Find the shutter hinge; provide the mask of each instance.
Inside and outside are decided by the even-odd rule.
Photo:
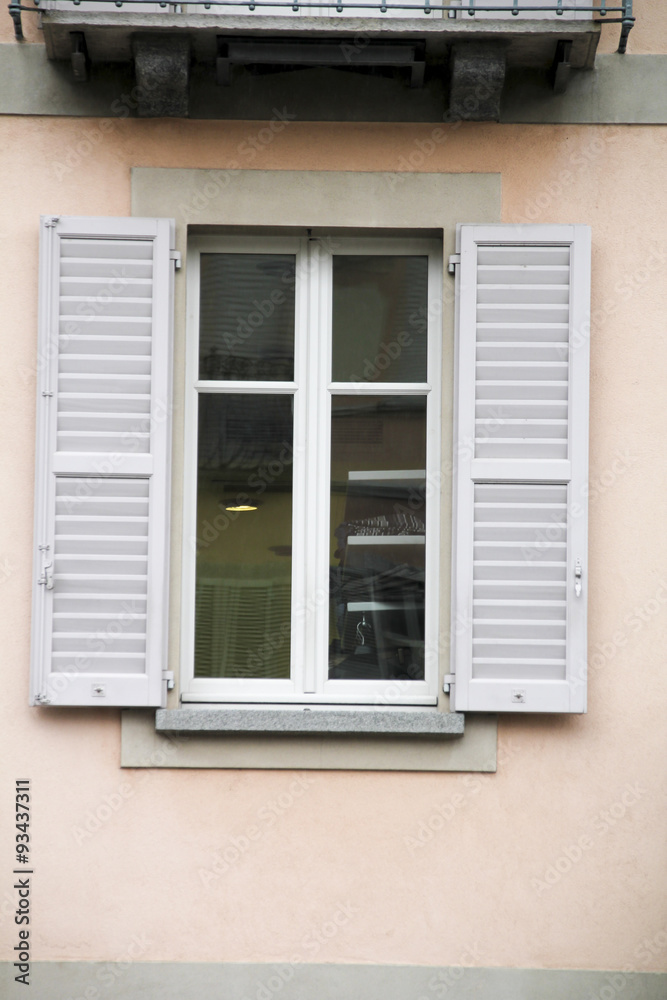
[[[175,687],[174,674],[172,671],[163,671],[162,676],[163,681],[166,681],[168,690],[172,690]]]
[[[177,250],[170,250],[170,259],[174,262],[175,270],[180,270],[182,265],[181,253]]]
[[[51,216],[49,219],[45,220],[44,224],[46,228],[54,228],[60,220],[60,216]]]
[[[456,253],[449,256],[448,265],[448,274],[455,274],[455,269],[457,265],[460,265],[461,261],[461,253]]]
[[[445,675],[443,679],[443,693],[449,693],[451,684],[455,683],[455,674],[449,674]]]
[[[40,693],[35,695],[34,701],[36,705],[46,705],[51,704],[51,699],[45,694]]]

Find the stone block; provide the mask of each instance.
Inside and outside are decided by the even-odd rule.
[[[506,49],[503,43],[460,42],[452,47],[450,60],[451,72],[448,120],[498,121],[500,117],[500,103],[505,78],[506,64]]]
[[[147,35],[139,34],[134,36],[132,41],[137,87],[137,113],[139,117],[189,117],[189,84],[191,53],[189,37],[182,35]]]

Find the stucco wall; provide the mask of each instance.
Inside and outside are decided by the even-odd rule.
[[[593,228],[593,323],[591,341],[590,696],[586,717],[500,718],[498,772],[494,775],[316,772],[120,770],[120,718],[116,711],[39,710],[27,708],[31,554],[38,214],[129,215],[131,166],[226,167],[243,156],[240,144],[257,133],[257,124],[111,120],[105,132],[97,120],[0,120],[4,167],[0,212],[3,256],[0,580],[4,692],[0,746],[5,772],[2,844],[14,842],[7,811],[13,778],[32,778],[33,933],[34,959],[104,960],[126,955],[143,960],[318,962],[452,964],[519,967],[658,970],[665,967],[667,914],[659,882],[665,867],[663,824],[667,618],[667,411],[665,385],[667,366],[667,176],[664,137],[657,128],[464,125],[450,129],[428,158],[419,151],[432,127],[291,124],[243,166],[266,169],[397,170],[406,162],[426,171],[501,173],[504,221],[582,222]],[[14,942],[11,857],[5,850],[0,913],[8,955]],[[201,876],[235,839],[238,856],[218,877]]]

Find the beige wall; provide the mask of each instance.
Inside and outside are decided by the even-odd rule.
[[[667,622],[667,281],[667,176],[664,135],[656,128],[466,125],[451,128],[431,156],[421,162],[418,142],[430,138],[431,126],[291,125],[244,166],[263,169],[396,170],[403,159],[431,172],[499,172],[503,179],[503,221],[582,222],[593,227],[593,280],[590,574],[591,679],[588,716],[501,718],[498,774],[311,773],[296,787],[293,772],[120,770],[120,721],[115,711],[39,710],[27,708],[32,507],[38,217],[40,213],[129,215],[131,166],[226,167],[243,157],[240,144],[257,133],[258,124],[169,121],[109,121],[110,132],[101,132],[99,120],[0,119],[4,167],[0,204],[3,273],[0,568],[4,687],[0,750],[8,779],[33,778],[34,959],[112,959],[126,954],[135,934],[148,938],[141,960],[274,961],[447,964],[560,968],[664,968],[666,953],[640,950],[667,926],[660,880],[664,872],[665,725]],[[199,872],[253,826],[260,832],[228,870],[205,886]],[[322,945],[312,935],[349,902],[355,913]],[[10,896],[0,895],[0,933],[13,945],[11,881],[4,881]],[[441,828],[421,847],[409,842],[429,820]],[[97,810],[103,819],[92,836],[85,832],[86,817]],[[1,843],[12,843],[13,828],[2,826]],[[553,886],[538,885],[550,870]],[[583,836],[586,850],[572,850]]]

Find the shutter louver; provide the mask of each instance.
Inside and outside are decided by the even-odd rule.
[[[71,705],[161,706],[166,655],[171,317],[170,220],[47,218],[42,221],[38,382],[38,413],[31,697],[32,704]]]
[[[453,646],[453,699],[456,710],[583,712],[586,704],[586,517],[590,236],[587,226],[461,226],[461,264],[458,279],[456,454],[453,584],[453,620],[456,624]]]

